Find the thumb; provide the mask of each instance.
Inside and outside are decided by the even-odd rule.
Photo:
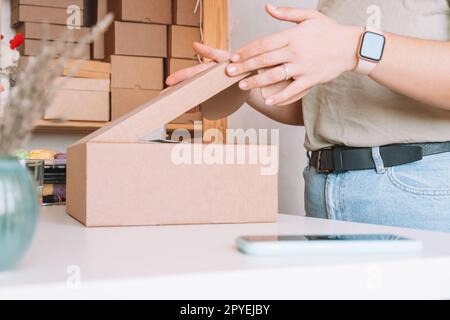
[[[274,18],[282,21],[286,21],[296,23],[300,23],[310,19],[316,18],[322,15],[318,11],[310,9],[302,9],[286,7],[278,7],[267,3],[266,8],[267,13]]]

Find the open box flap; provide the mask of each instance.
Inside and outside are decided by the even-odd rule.
[[[209,120],[219,120],[227,117],[239,110],[242,106],[248,99],[250,95],[250,91],[244,91],[239,88],[239,84],[237,83],[219,93],[213,97],[206,101],[201,104],[201,109],[203,117]]]
[[[226,73],[227,62],[218,65],[168,90],[160,96],[148,102],[142,106],[107,125],[76,143],[75,145],[91,142],[137,142],[142,140],[147,134],[156,130],[198,105],[217,95],[249,75],[244,74],[236,77],[229,77]],[[239,104],[239,108],[245,101],[246,95],[238,95],[244,100],[234,101],[229,103],[231,113],[237,110],[236,105]],[[219,103],[210,103],[213,107],[215,104],[217,108],[223,108],[227,104]]]

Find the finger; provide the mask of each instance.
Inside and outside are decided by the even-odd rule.
[[[227,71],[229,75],[237,75],[246,73],[258,70],[265,68],[276,66],[286,62],[289,62],[291,58],[291,53],[287,48],[282,48],[282,49],[263,54],[247,60],[241,63],[232,63],[227,67]]]
[[[272,51],[285,47],[289,43],[289,39],[286,31],[284,31],[255,41],[236,51],[232,56],[231,61],[236,63],[237,62],[241,62],[256,56]]]
[[[193,43],[193,47],[196,53],[203,57],[219,62],[224,62],[229,60],[231,55],[228,51],[218,49],[207,46],[198,42]]]
[[[200,73],[210,68],[215,65],[216,65],[216,62],[210,62],[202,64],[201,64],[188,68],[180,70],[171,75],[167,78],[166,83],[169,86],[173,86]]]
[[[258,75],[253,76],[246,79],[240,82],[239,87],[243,90],[251,90],[257,88],[261,88],[280,82],[285,81],[287,76],[286,74],[286,70],[283,66],[279,66],[263,72]],[[294,66],[295,65],[287,65],[289,69],[291,74],[288,76],[294,76],[299,74]]]
[[[308,94],[310,89],[308,89],[306,90],[301,92],[297,94],[288,100],[286,100],[277,104],[277,106],[283,106],[290,105],[301,100],[302,99]]]
[[[281,92],[273,96],[266,99],[266,104],[270,106],[271,105],[282,105],[284,102],[289,100],[296,96],[300,93],[309,90],[314,84],[313,80],[306,77],[302,77],[296,80]]]
[[[266,12],[274,18],[279,20],[291,22],[298,23],[304,22],[306,20],[316,18],[322,15],[318,11],[310,9],[304,9],[285,7],[279,7],[272,5],[266,5]]]

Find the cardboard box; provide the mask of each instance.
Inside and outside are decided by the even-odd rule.
[[[110,80],[111,74],[111,67],[109,63],[96,61],[82,60],[68,60],[65,64],[64,69],[60,75],[61,76],[81,78],[97,79],[101,79]],[[24,70],[25,68],[33,57],[23,56],[19,61],[19,70]]]
[[[114,13],[116,19],[121,21],[136,22],[160,24],[172,24],[172,0],[108,0],[108,9]]]
[[[105,51],[105,35],[103,34],[96,40],[95,40],[92,46],[92,59],[97,60],[103,60],[106,58]],[[96,7],[97,22],[104,18],[107,14],[108,13],[107,2],[109,0],[97,0],[97,9]]]
[[[112,82],[111,84],[111,88],[128,89],[162,90],[164,86],[164,73],[163,58],[132,57],[128,56],[119,56],[113,55],[108,59],[111,63],[112,76],[111,77]]]
[[[199,64],[199,60],[179,59],[172,58],[168,59],[166,69],[167,67],[167,74],[170,75],[180,70],[195,66]],[[183,123],[195,121],[202,119],[199,105],[187,112],[187,115],[183,115],[173,121],[173,123]]]
[[[11,26],[13,27],[17,26],[20,22],[33,22],[53,24],[62,25],[67,26],[69,16],[66,11],[66,8],[57,8],[37,6],[19,5],[12,9],[11,16]],[[84,16],[84,12],[85,11],[81,10],[80,15],[80,27],[83,26]]]
[[[25,22],[18,25],[15,32],[23,34],[26,39],[47,40],[57,40],[61,38],[68,30],[66,26],[58,25],[48,25],[44,27],[42,24],[38,23],[29,22]],[[71,30],[71,35],[69,39],[66,40],[69,42],[77,42],[83,37],[89,34],[90,31],[89,28],[83,28]]]
[[[106,33],[105,37],[106,41],[105,46],[105,53],[107,57],[111,55],[125,55],[134,56],[157,57],[167,57],[167,27],[163,25],[146,24],[140,23],[120,22],[116,21],[109,29]]]
[[[43,42],[40,40],[26,39],[23,45],[18,48],[19,51],[22,56],[36,56],[40,54],[42,50],[42,48]],[[90,46],[88,45],[84,45],[81,53],[80,58],[85,60],[89,60],[90,58]],[[71,43],[67,43],[67,46],[72,46],[75,44]]]
[[[169,56],[172,58],[197,59],[196,53],[193,48],[193,43],[201,41],[200,29],[193,27],[179,26],[173,25],[169,27]]]
[[[174,24],[179,25],[199,27],[200,25],[200,7],[195,11],[198,0],[174,0]]]
[[[44,119],[58,119],[78,121],[109,121],[110,115],[109,107],[110,103],[110,80],[68,78],[60,77],[62,87],[58,92],[51,106],[46,111]]]
[[[167,74],[170,75],[180,70],[192,67],[199,64],[198,60],[183,59],[169,58],[167,64]]]
[[[111,91],[111,117],[113,121],[132,111],[141,106],[145,103],[160,95],[161,91],[155,90],[126,89],[112,88]]]
[[[41,6],[46,7],[65,8],[65,9],[72,5],[77,5],[80,9],[84,10],[84,1],[86,0],[11,0],[11,8],[15,8],[19,5],[24,5]]]
[[[251,152],[266,154],[272,159],[277,160],[278,151],[276,146],[176,144],[150,143],[142,140],[148,133],[154,131],[195,106],[230,88],[240,96],[239,89],[236,85],[245,76],[229,77],[225,73],[226,64],[221,64],[167,91],[158,97],[81,140],[68,148],[67,197],[68,204],[67,211],[71,216],[89,227],[190,224],[276,222],[278,209],[277,178],[276,169],[270,174],[262,174],[267,166],[258,158],[254,163],[230,161],[226,164],[208,163],[204,160],[193,164],[186,162],[177,163],[173,158],[180,147],[185,151],[194,150],[193,154],[204,153],[212,150],[218,154],[236,154],[240,152]],[[243,104],[245,100],[239,99],[239,104]],[[237,106],[230,106],[234,110]]]

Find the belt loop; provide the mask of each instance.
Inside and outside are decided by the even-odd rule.
[[[373,147],[372,150],[372,156],[374,163],[376,167],[376,170],[378,174],[384,174],[386,171],[383,160],[380,153],[380,147]]]
[[[308,170],[311,169],[312,163],[312,153],[311,151],[307,151],[306,154],[306,155],[308,159],[308,164],[307,168]]]

